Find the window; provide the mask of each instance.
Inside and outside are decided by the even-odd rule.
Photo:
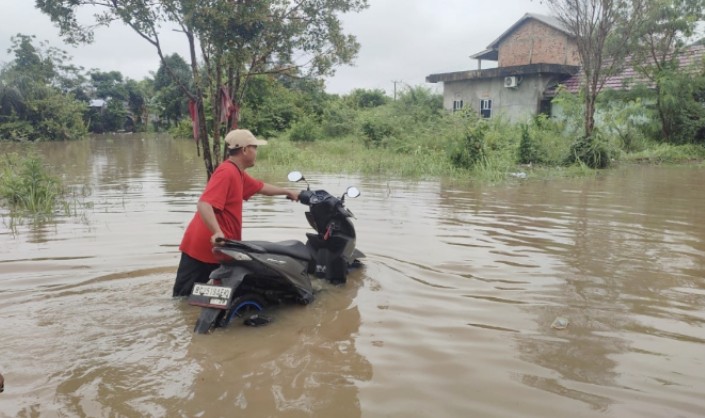
[[[485,118],[490,118],[491,116],[492,99],[481,99],[480,104],[480,112],[482,117]]]
[[[460,110],[463,108],[463,100],[454,100],[453,103],[453,112]]]
[[[551,99],[543,99],[540,101],[539,110],[539,114],[548,116],[550,117],[552,113],[552,104]]]

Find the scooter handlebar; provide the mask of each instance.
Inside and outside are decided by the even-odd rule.
[[[299,196],[299,200],[302,204],[307,205],[309,205],[311,196],[313,196],[313,192],[309,190],[304,190],[300,192]]]

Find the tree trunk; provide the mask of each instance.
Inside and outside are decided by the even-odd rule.
[[[662,105],[661,92],[660,87],[657,82],[656,88],[656,92],[657,102],[656,104],[659,116],[660,121],[662,126],[661,127],[664,142],[670,142],[671,136],[670,122],[667,117],[664,110]]]
[[[592,136],[594,129],[595,121],[594,119],[596,98],[593,92],[586,92],[586,102],[584,120],[584,133],[586,140],[589,140]]]
[[[207,178],[209,180],[214,170],[209,144],[209,137],[208,137],[205,112],[205,107],[203,101],[203,95],[199,90],[196,91],[198,95],[197,106],[197,111],[199,123],[199,136],[201,147],[203,154],[203,159],[207,174]]]

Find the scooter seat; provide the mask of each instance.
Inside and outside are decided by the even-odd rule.
[[[247,242],[263,248],[268,252],[275,254],[285,255],[302,260],[310,260],[312,256],[311,250],[302,242],[295,240],[288,240],[286,241],[277,242],[257,241],[247,241]]]

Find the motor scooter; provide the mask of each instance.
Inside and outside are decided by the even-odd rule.
[[[332,195],[325,190],[312,190],[301,172],[295,171],[288,174],[288,179],[293,182],[305,181],[307,188],[299,193],[299,202],[309,207],[305,215],[315,233],[306,233],[306,243],[296,240],[289,240],[280,242],[223,240],[212,250],[221,265],[210,274],[208,282],[195,284],[187,303],[203,308],[194,328],[195,333],[208,333],[219,327],[224,327],[237,318],[243,319],[246,325],[260,325],[269,321],[258,313],[273,305],[287,303],[309,304],[314,298],[312,280],[323,279],[335,284],[345,284],[349,270],[360,266],[364,254],[356,248],[356,235],[354,226],[351,220],[355,216],[344,205],[346,197],[355,198],[361,195],[358,188],[350,186],[340,198]]]

